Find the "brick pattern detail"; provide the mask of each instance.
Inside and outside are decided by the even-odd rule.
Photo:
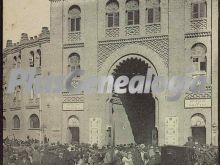
[[[185,99],[211,99],[212,95],[212,93],[211,86],[207,86],[206,89],[207,90],[203,93],[196,93],[188,92],[186,95]]]
[[[80,41],[81,39],[81,32],[72,32],[68,34],[68,40],[70,43],[73,42]]]
[[[151,34],[160,33],[161,31],[161,25],[159,24],[149,24],[148,26],[147,24],[145,28],[146,34]]]
[[[197,20],[192,20],[191,23],[191,30],[195,31],[202,30],[206,30],[207,28],[207,20],[205,19],[201,19]]]
[[[140,31],[140,27],[138,26],[128,26],[126,27],[125,28],[125,35],[128,36],[132,36],[139,35]]]
[[[69,102],[74,103],[80,103],[84,102],[84,97],[82,96],[65,96],[63,99],[63,103],[71,103]]]
[[[106,29],[106,33],[105,34],[106,38],[119,37],[119,28],[108,28],[110,29]]]
[[[116,41],[110,42],[112,41],[106,42],[99,42],[98,49],[98,62],[97,66],[99,72],[100,71],[103,64],[108,57],[113,53],[119,49],[127,45],[134,44],[143,45],[150,48],[151,49],[157,53],[158,53],[159,57],[162,58],[163,61],[168,68],[168,37],[166,36],[158,37],[152,37],[136,39],[114,40]]]

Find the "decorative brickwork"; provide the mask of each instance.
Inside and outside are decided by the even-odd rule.
[[[82,40],[81,39],[81,32],[70,32],[72,33],[68,33],[68,41],[70,42],[74,42]]]
[[[211,86],[207,86],[206,89],[207,90],[203,93],[196,93],[188,92],[186,95],[185,99],[211,99],[212,95],[212,93]]]
[[[119,28],[110,28],[106,29],[106,34],[105,34],[107,38],[115,37],[119,37]]]
[[[205,19],[194,19],[196,20],[191,20],[191,30],[195,31],[202,30],[206,30],[207,28],[207,20]]]
[[[151,34],[160,33],[161,29],[161,25],[159,24],[148,24],[150,25],[146,25],[145,30],[146,30],[146,34]]]
[[[71,83],[71,84],[73,88],[77,88],[79,84],[79,80],[77,79],[73,79]]]
[[[198,33],[189,33],[185,34],[185,38],[191,38],[200,37],[204,37],[211,36],[212,33],[210,32],[202,32]]]
[[[66,44],[62,47],[65,49],[71,48],[75,48],[84,47],[84,43],[76,43],[72,44]]]
[[[125,28],[125,35],[128,36],[132,36],[139,35],[140,31],[140,27],[138,26],[128,26],[126,27]]]
[[[75,95],[77,96],[72,95],[66,96],[66,94],[63,98],[63,103],[83,103],[84,101],[84,97],[80,95]]]
[[[159,57],[162,58],[162,59],[166,66],[168,66],[168,36],[159,36],[155,37],[155,36],[153,37],[142,38],[128,39],[119,40],[109,41],[100,41],[98,47],[98,70],[99,72],[102,66],[102,65],[105,61],[110,55],[119,49],[127,45],[134,44],[136,44],[146,46],[148,47],[157,53],[158,53]]]

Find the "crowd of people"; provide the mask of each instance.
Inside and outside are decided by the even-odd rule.
[[[218,147],[210,145],[202,144],[199,143],[193,140],[193,137],[188,137],[188,141],[185,145],[185,146],[190,147],[194,149],[194,160],[196,161],[195,165],[215,165],[219,164],[219,152]]]
[[[161,161],[161,148],[157,146],[154,146],[142,144],[138,145],[136,144],[118,145],[114,147],[110,146],[111,145],[100,148],[96,145],[92,145],[82,143],[62,144],[58,142],[49,144],[49,139],[41,143],[37,140],[31,139],[29,137],[24,141],[16,139],[4,139],[3,148],[3,165],[158,165],[162,164]],[[207,146],[203,147],[194,145],[194,149],[197,153],[196,162],[195,165],[214,165],[214,158],[216,158],[218,150],[211,148]],[[201,157],[197,156],[203,153],[207,153],[208,149],[210,154],[214,154],[204,160],[204,156],[202,156],[203,161],[200,161]]]

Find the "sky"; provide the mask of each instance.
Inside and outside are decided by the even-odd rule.
[[[49,27],[50,23],[50,4],[49,0],[3,0],[3,46],[4,48],[8,39],[12,40],[14,44],[15,42],[19,42],[20,40],[21,33],[28,33],[28,37],[32,37],[41,33],[41,28],[45,26]]]

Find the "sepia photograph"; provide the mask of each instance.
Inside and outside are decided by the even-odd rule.
[[[1,164],[6,165],[215,165],[219,165],[218,122],[218,17],[218,0],[3,0],[3,19],[2,82],[3,103],[2,108],[3,156]]]

